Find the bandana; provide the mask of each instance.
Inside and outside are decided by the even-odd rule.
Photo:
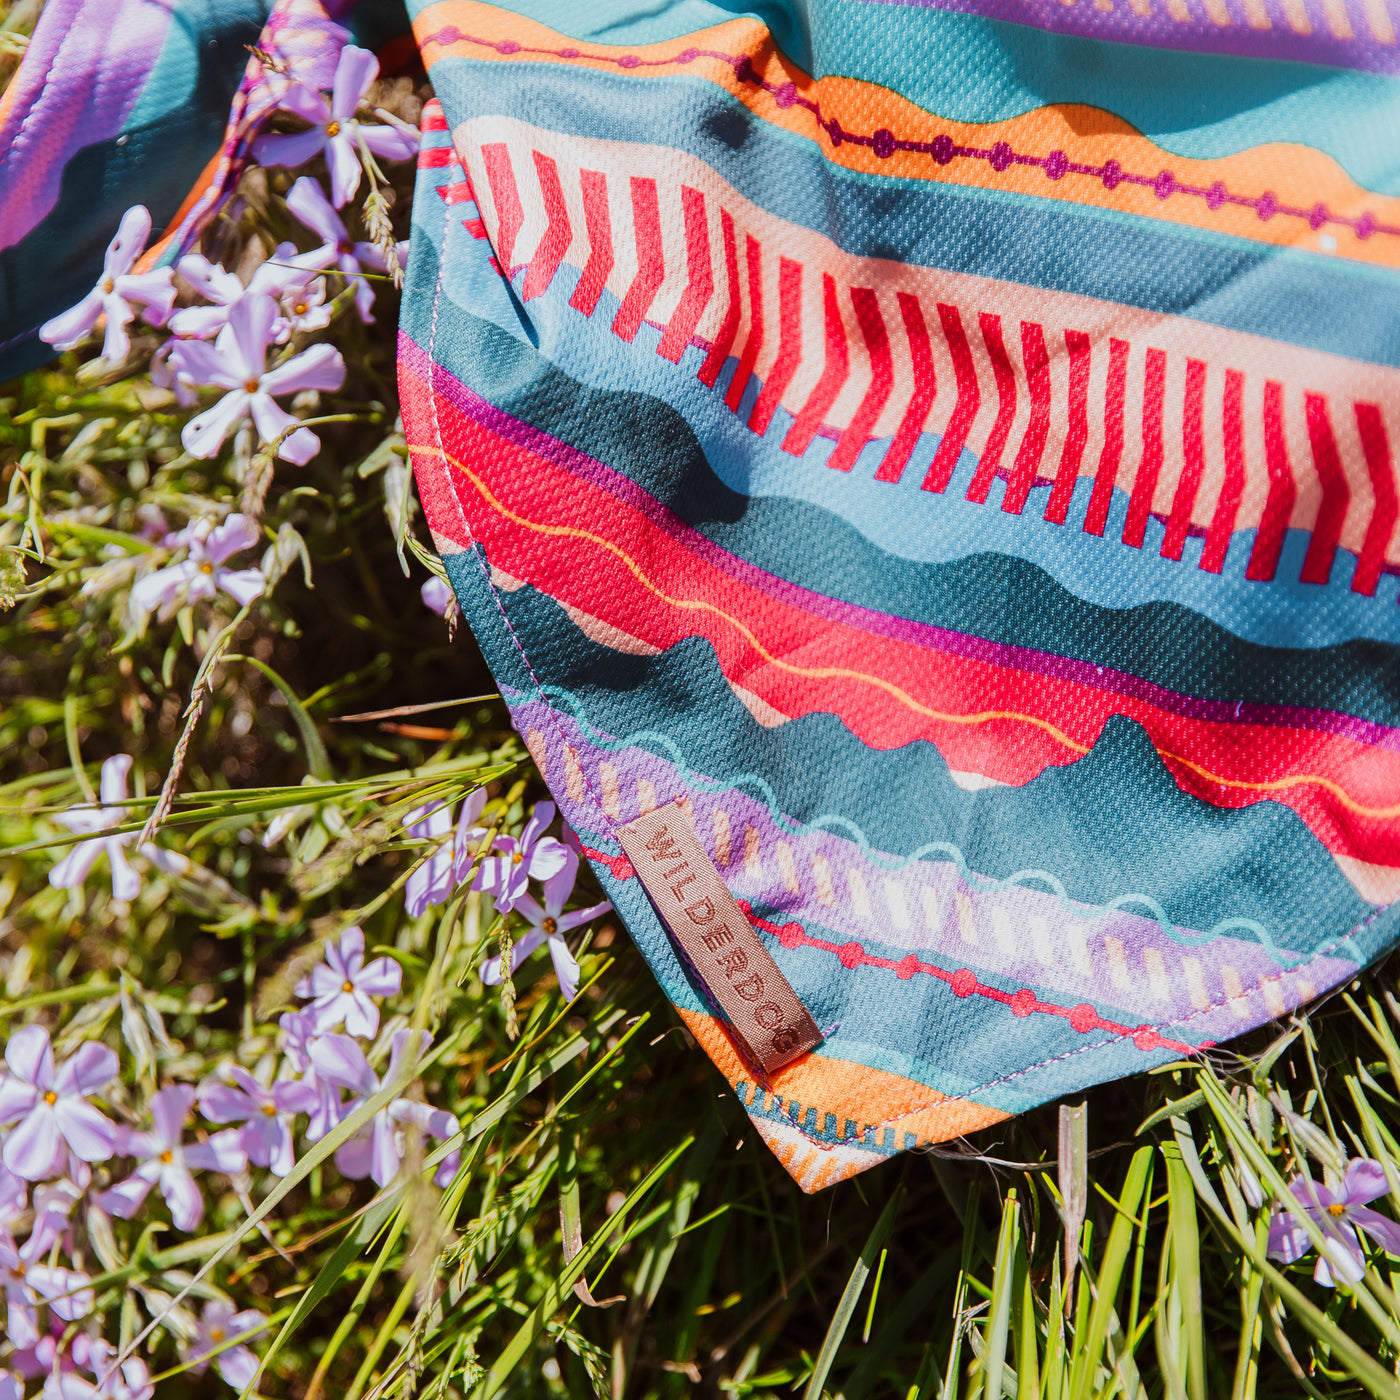
[[[438,101],[426,113],[400,342],[401,404],[422,498],[455,589],[532,755],[660,984],[792,1175],[809,1190],[1084,1087],[1157,1066],[1255,1027],[1342,983],[1396,938],[1400,765],[1395,451],[1400,450],[1400,52],[1386,5],[1226,0],[1042,7],[1017,0],[783,6],[771,25],[709,4],[436,2],[410,8]],[[815,1045],[785,1064],[735,998],[751,987],[685,920],[634,829],[653,836],[682,822],[812,1023]]]

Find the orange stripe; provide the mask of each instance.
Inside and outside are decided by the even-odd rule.
[[[660,43],[625,46],[582,44],[546,27],[477,0],[440,0],[419,13],[414,28],[428,65],[447,55],[497,63],[550,63],[608,72],[635,80],[682,75],[701,77],[721,87],[762,119],[791,133],[821,142],[822,155],[834,164],[862,173],[956,184],[1104,208],[1246,238],[1258,243],[1318,250],[1320,233],[1298,218],[1261,218],[1253,208],[1224,204],[1212,211],[1201,198],[1178,195],[1161,200],[1152,187],[1120,183],[1110,191],[1098,177],[1068,173],[1052,181],[1041,167],[1015,164],[996,172],[986,160],[958,159],[940,167],[929,154],[899,150],[883,159],[870,147],[846,142],[834,147],[818,128],[814,115],[787,97],[738,80],[729,61],[699,57],[684,63],[665,61],[697,49],[750,57],[754,72],[765,81],[819,104],[826,119],[837,118],[846,130],[869,134],[885,128],[903,139],[925,143],[945,134],[957,145],[989,148],[1003,140],[1016,152],[1044,157],[1059,150],[1068,162],[1101,166],[1112,158],[1125,170],[1149,176],[1169,167],[1178,183],[1207,189],[1218,182],[1232,194],[1257,199],[1270,193],[1277,204],[1309,209],[1323,203],[1332,214],[1355,219],[1368,212],[1385,225],[1400,225],[1400,199],[1364,190],[1329,156],[1302,144],[1275,142],[1212,160],[1193,160],[1167,152],[1112,113],[1083,104],[1054,104],[1005,121],[976,124],[939,118],[878,84],[838,77],[814,79],[779,54],[766,27],[754,19],[737,19]],[[1338,256],[1385,266],[1400,266],[1400,238],[1374,236],[1363,240],[1344,227],[1329,223],[1323,231],[1336,238]],[[470,37],[440,44],[431,37],[449,26]],[[621,69],[614,60],[632,54],[649,66]],[[535,48],[563,49],[578,55],[572,59],[529,51]],[[502,40],[519,48],[504,55],[489,46]]]

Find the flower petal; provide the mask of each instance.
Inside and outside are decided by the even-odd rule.
[[[203,1218],[204,1210],[203,1197],[192,1175],[186,1168],[172,1164],[166,1167],[161,1175],[160,1184],[162,1193],[171,1213],[172,1220],[178,1229],[187,1232],[195,1230]]]
[[[214,345],[201,340],[180,340],[173,345],[170,352],[170,361],[178,375],[196,385],[211,385],[228,389],[241,388],[243,381],[228,355]],[[227,311],[221,308],[221,327],[227,324]],[[190,542],[182,538],[181,543]]]
[[[125,754],[115,754],[104,761],[101,768],[100,781],[100,801],[107,806],[119,806],[128,799],[128,781],[133,762],[132,756]]]
[[[153,1094],[151,1100],[152,1115],[157,1141],[166,1147],[178,1144],[182,1138],[186,1122],[194,1107],[196,1096],[193,1086],[179,1084],[166,1087]]]
[[[52,1086],[54,1078],[54,1062],[48,1030],[38,1025],[29,1025],[16,1032],[10,1037],[6,1047],[5,1060],[11,1072],[22,1082],[44,1090]]]
[[[219,1123],[242,1121],[249,1118],[258,1112],[258,1105],[250,1096],[231,1086],[212,1081],[202,1085],[198,1091],[200,1112],[209,1121]]]
[[[360,184],[362,172],[358,153],[352,140],[347,131],[343,129],[340,133],[327,141],[325,153],[329,177],[332,203],[338,208],[344,207],[354,196]]]
[[[171,267],[160,267],[147,272],[126,274],[117,279],[115,290],[126,302],[134,302],[144,307],[144,317],[151,325],[160,326],[164,324],[175,302],[177,295]]]
[[[372,1147],[370,1134],[363,1134],[349,1139],[338,1148],[334,1156],[336,1167],[345,1178],[352,1180],[361,1180],[369,1176],[372,1168]]]
[[[585,909],[572,911],[559,917],[557,923],[557,932],[565,933],[588,923],[605,913],[611,911],[613,907],[610,902],[604,901]],[[1263,1204],[1261,1199],[1257,1204]]]
[[[103,298],[103,309],[106,319],[102,358],[113,364],[122,363],[130,351],[130,338],[126,328],[135,315],[134,311],[123,298],[113,293]]]
[[[137,205],[128,209],[123,215],[117,232],[106,250],[104,257],[104,276],[115,277],[127,273],[144,249],[151,230],[151,217],[145,206]]]
[[[1365,1259],[1358,1240],[1353,1231],[1342,1228],[1343,1239],[1329,1235],[1319,1256],[1314,1272],[1314,1280],[1324,1287],[1333,1287],[1338,1279],[1347,1284],[1357,1284],[1365,1276]]]
[[[236,275],[199,253],[191,253],[181,258],[176,267],[180,275],[203,299],[227,305],[240,298],[244,291],[244,286]]]
[[[545,882],[567,870],[570,857],[577,863],[577,856],[553,837],[544,837],[537,842],[529,852],[523,867],[529,878]]]
[[[387,957],[380,957],[364,966],[355,979],[357,989],[370,996],[382,997],[398,994],[402,984],[402,969],[398,963]]]
[[[290,85],[279,100],[279,106],[313,125],[323,125],[329,123],[333,115],[331,107],[322,93],[316,89],[317,85],[304,80]]]
[[[353,118],[361,98],[379,73],[379,62],[371,51],[350,43],[342,49],[337,65],[330,104],[333,117],[342,121]]]
[[[75,1096],[59,1097],[52,1110],[58,1126],[71,1151],[82,1161],[91,1162],[108,1160],[113,1154],[115,1141],[114,1125],[97,1109],[84,1099]]]
[[[392,125],[360,123],[359,134],[373,154],[382,159],[392,161],[407,160],[415,155],[419,144],[417,133],[404,131]]]
[[[294,465],[303,466],[312,460],[320,450],[321,445],[319,437],[308,428],[302,427],[290,433],[281,443],[277,452],[277,457]]]
[[[37,1104],[8,1135],[0,1157],[9,1170],[27,1180],[38,1180],[48,1174],[59,1151],[62,1139],[53,1111],[47,1105]]]
[[[443,617],[449,617],[455,602],[455,596],[450,586],[443,580],[434,575],[423,584],[420,593],[423,604],[430,610]]]
[[[1393,1256],[1400,1256],[1400,1225],[1370,1208],[1362,1206],[1351,1208],[1346,1215],[1348,1219],[1367,1234],[1387,1253]]]
[[[123,838],[111,837],[103,841],[108,857],[111,874],[111,887],[114,900],[133,901],[141,890],[141,877],[128,862],[123,849]]]
[[[52,887],[62,889],[72,889],[81,887],[104,848],[104,843],[100,838],[77,843],[49,872],[49,881]],[[140,584],[132,590],[132,597],[142,606],[137,596]]]
[[[235,512],[227,516],[224,522],[210,531],[204,543],[205,554],[213,563],[224,563],[233,555],[253,547],[259,542],[260,536],[256,523],[246,515]]]
[[[1267,1251],[1268,1257],[1282,1263],[1293,1263],[1306,1256],[1312,1248],[1311,1238],[1301,1223],[1285,1208],[1279,1208],[1270,1223]]]
[[[566,1000],[571,1001],[575,997],[580,973],[579,965],[562,937],[556,935],[549,938],[549,949],[553,965],[561,990]]]
[[[371,1154],[371,1178],[381,1187],[387,1186],[397,1174],[401,1160],[397,1133],[387,1113],[379,1112],[373,1120]]]
[[[345,380],[346,368],[340,352],[331,345],[319,342],[262,376],[261,389],[266,394],[284,395],[310,389],[332,391],[339,389]]]
[[[182,444],[192,457],[207,459],[216,455],[230,429],[247,414],[250,397],[246,391],[239,389],[227,393],[214,405],[188,422],[181,434]]]
[[[1340,1195],[1350,1206],[1364,1205],[1388,1193],[1389,1185],[1383,1166],[1373,1159],[1357,1158],[1350,1162],[1346,1171]]]
[[[88,336],[102,312],[103,302],[100,290],[95,289],[73,307],[41,325],[39,332],[40,339],[61,351],[72,349]]]
[[[261,570],[254,568],[236,571],[224,569],[217,570],[216,579],[218,587],[229,594],[241,606],[245,606],[264,592],[266,585],[266,579]]]
[[[108,1213],[123,1219],[131,1219],[137,1214],[147,1197],[154,1183],[137,1172],[99,1195],[96,1199],[99,1206]]]
[[[235,1129],[226,1129],[212,1134],[203,1142],[192,1143],[184,1149],[184,1157],[189,1166],[197,1170],[217,1171],[232,1175],[246,1170],[246,1156],[239,1142],[240,1133]]]
[[[342,220],[329,203],[319,182],[310,177],[302,176],[294,183],[286,198],[287,207],[299,221],[321,237],[325,243],[335,247],[347,241],[347,232]]]
[[[302,165],[319,153],[326,144],[325,126],[317,125],[306,131],[288,134],[264,134],[256,139],[252,148],[253,159],[260,165],[271,166],[296,167]]]
[[[544,801],[536,804],[522,834],[520,845],[527,852],[541,837],[554,820],[556,815],[555,803]]]
[[[578,855],[571,849],[556,842],[564,853],[564,861],[561,868],[543,880],[546,912],[556,919],[560,916],[576,882],[579,865]],[[531,865],[533,869],[533,856],[544,846],[543,841],[532,855]]]
[[[91,1094],[107,1086],[116,1076],[119,1070],[118,1056],[108,1046],[95,1042],[86,1042],[64,1064],[55,1077],[55,1086],[61,1094],[74,1093]]]
[[[265,293],[247,293],[230,308],[229,323],[233,343],[237,349],[237,370],[244,379],[249,381],[261,379],[266,367],[266,353],[273,336],[273,328],[278,316],[276,302]]]
[[[240,1393],[247,1389],[257,1374],[259,1365],[256,1355],[247,1346],[235,1346],[214,1356],[214,1364],[222,1379]]]
[[[369,1065],[360,1046],[348,1036],[340,1034],[327,1034],[313,1042],[310,1053],[318,1076],[328,1082],[361,1094],[370,1095],[379,1089],[379,1080]]]
[[[358,991],[345,996],[345,1007],[344,1024],[346,1032],[351,1035],[371,1039],[376,1035],[379,1023],[379,1010],[372,1001]]]

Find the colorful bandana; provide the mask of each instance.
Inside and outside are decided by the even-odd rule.
[[[1400,57],[1393,0],[998,0],[760,5],[768,23],[701,0],[519,0],[515,7],[441,0],[410,7],[440,104],[427,110],[401,334],[402,407],[423,499],[454,585],[532,754],[661,985],[797,1181],[812,1191],[885,1158],[1238,1035],[1336,986],[1395,940],[1400,867],[1400,697],[1396,454],[1400,447]],[[618,831],[666,804],[692,831],[821,1035],[817,1048],[771,1071],[720,1011],[718,972],[679,954]]]

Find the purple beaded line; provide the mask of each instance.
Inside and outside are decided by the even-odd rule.
[[[1263,223],[1278,215],[1304,220],[1315,232],[1330,224],[1348,228],[1363,242],[1374,234],[1400,236],[1400,226],[1383,223],[1367,210],[1355,219],[1332,213],[1321,201],[1306,209],[1281,203],[1270,190],[1255,198],[1231,193],[1220,180],[1205,188],[1180,182],[1168,168],[1151,177],[1124,170],[1116,158],[1097,165],[1072,161],[1058,148],[1043,156],[1021,154],[1003,140],[987,148],[958,145],[946,132],[925,143],[903,139],[883,127],[868,136],[844,130],[836,117],[824,118],[818,103],[801,95],[792,81],[774,85],[757,73],[749,57],[690,47],[672,57],[648,60],[631,53],[616,57],[571,48],[553,49],[529,46],[510,39],[492,41],[469,35],[448,24],[425,40],[443,47],[460,42],[472,43],[503,55],[534,54],[570,60],[581,59],[612,64],[626,70],[655,66],[686,65],[705,57],[730,64],[739,83],[750,83],[772,95],[779,109],[797,106],[810,112],[835,148],[844,143],[867,147],[882,161],[902,150],[931,156],[941,167],[958,158],[984,160],[999,174],[1014,164],[1040,167],[1051,182],[1070,174],[1096,177],[1109,192],[1123,184],[1150,188],[1161,202],[1179,194],[1201,199],[1212,212],[1227,204],[1251,208]]]

